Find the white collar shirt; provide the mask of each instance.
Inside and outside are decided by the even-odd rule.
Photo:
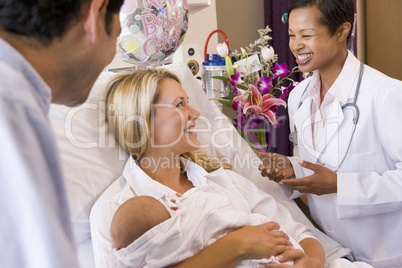
[[[0,39],[0,156],[0,176],[2,183],[0,190],[0,208],[2,216],[0,235],[0,241],[8,241],[0,246],[0,267],[74,267],[78,266],[70,223],[69,212],[59,157],[52,130],[47,117],[50,104],[51,90],[36,71],[22,55],[4,40]]]
[[[150,177],[130,158],[127,164],[130,165],[125,167],[123,174],[131,188],[135,196],[139,196],[146,195],[153,197],[158,200],[162,200],[165,206],[170,207],[168,206],[173,205],[170,200],[173,199],[177,199],[176,191],[154,180]],[[196,187],[203,185],[207,183],[207,178],[208,172],[201,167],[197,165],[192,162],[182,158],[181,161],[184,168],[183,172],[187,172],[188,179],[192,182],[193,186]]]
[[[348,51],[348,55],[344,67],[338,77],[330,88],[321,103],[321,80],[319,70],[314,71],[313,75],[309,84],[305,95],[302,100],[304,100],[308,97],[312,98],[311,107],[311,122],[313,137],[313,144],[316,149],[323,134],[324,127],[330,113],[329,111],[334,102],[338,101],[342,104],[346,104],[352,91],[355,80],[355,75],[358,71],[359,65],[354,64],[354,58],[350,51]]]

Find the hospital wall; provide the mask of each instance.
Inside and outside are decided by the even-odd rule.
[[[402,80],[402,16],[399,15],[402,11],[402,0],[385,0],[381,1],[375,0],[358,0],[358,10],[361,17],[362,26],[357,34],[360,34],[362,46],[359,47],[362,49],[362,59],[370,66],[396,79]]]

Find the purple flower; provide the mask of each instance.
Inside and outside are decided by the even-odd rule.
[[[243,129],[241,123],[240,121],[239,123],[239,120],[235,118],[234,120],[233,118],[234,123],[233,124],[235,128]]]
[[[271,83],[271,78],[269,77],[262,77],[260,82],[258,82],[257,86],[262,93],[264,95],[268,93],[269,93],[269,89],[273,87]]]
[[[284,100],[285,101],[286,101],[290,93],[295,87],[298,83],[296,82],[290,85],[286,88],[283,91],[280,97],[280,99]]]
[[[276,116],[279,109],[279,106],[274,106],[270,107],[270,109]]]
[[[230,76],[231,80],[230,82],[229,80],[229,85],[230,83],[233,87],[234,86],[238,84],[241,83],[240,74],[241,73],[237,73],[235,74]]]
[[[290,74],[290,72],[287,68],[287,63],[285,62],[280,65],[277,62],[275,65],[272,69],[273,73],[274,71],[273,79],[274,79],[279,76],[282,79],[284,79],[289,72]]]
[[[268,120],[264,117],[266,116],[254,114],[250,114],[250,115],[247,122],[247,130],[252,130],[257,128],[261,128],[264,124],[264,121]]]
[[[236,108],[234,105],[233,107],[236,112],[237,118],[233,119],[235,123],[234,124],[235,127],[240,129],[244,131],[247,119],[247,115],[243,113],[243,108],[237,105]]]
[[[233,100],[233,107],[232,105],[233,110],[237,111],[239,106],[239,101]]]

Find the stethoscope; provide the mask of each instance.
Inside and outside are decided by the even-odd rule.
[[[353,113],[353,128],[351,137],[348,145],[347,150],[342,160],[338,166],[337,171],[341,165],[342,165],[347,155],[350,148],[351,142],[353,138],[357,123],[359,119],[360,114],[359,113],[359,109],[356,103],[360,89],[361,82],[364,71],[364,64],[361,62],[360,66],[359,75],[353,100],[352,102],[349,102],[341,106],[342,112],[343,111],[347,108],[352,108],[354,112]],[[289,133],[289,139],[294,145],[298,145],[298,139],[297,128],[295,124],[294,127],[294,132]],[[306,92],[310,83],[310,81],[304,90],[301,96],[297,109],[299,109],[303,103],[302,99]],[[323,148],[323,152],[326,149],[327,145]]]

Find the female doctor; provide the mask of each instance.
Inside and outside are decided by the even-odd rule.
[[[402,125],[400,118],[402,111],[402,83],[385,75],[370,67],[359,62],[352,53],[347,50],[347,43],[351,35],[351,30],[354,19],[354,8],[352,0],[293,0],[289,10],[289,23],[290,47],[302,72],[313,72],[312,76],[299,84],[290,95],[288,107],[290,120],[291,139],[294,143],[294,157],[287,157],[276,154],[262,154],[265,159],[260,167],[263,176],[280,183],[283,190],[289,198],[294,198],[306,193],[312,217],[325,232],[344,246],[351,249],[355,259],[366,262],[377,268],[386,267],[402,267],[402,229],[397,227],[402,221]]]

